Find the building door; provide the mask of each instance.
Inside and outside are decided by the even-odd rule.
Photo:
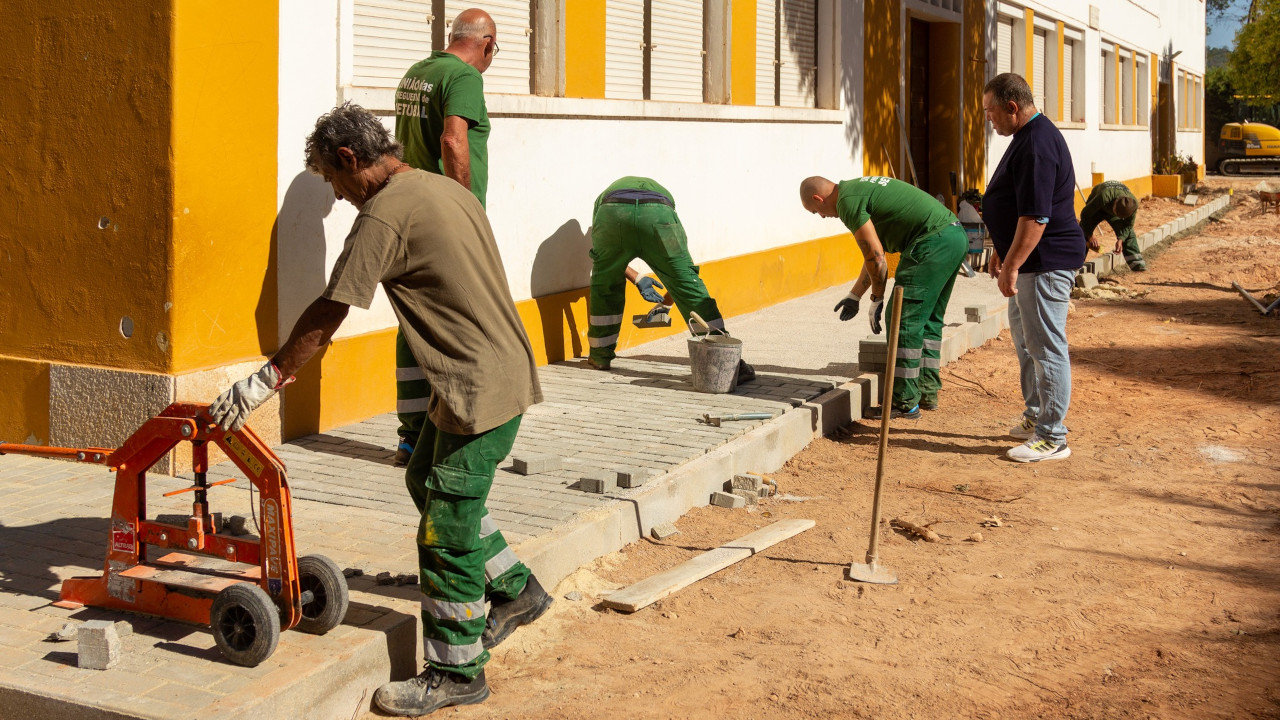
[[[916,18],[910,18],[908,99],[909,151],[914,164],[915,176],[911,176],[910,165],[901,172],[901,179],[912,181],[921,188],[928,190],[930,174],[929,164],[930,132],[930,23]]]

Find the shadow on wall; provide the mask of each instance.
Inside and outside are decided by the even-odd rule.
[[[856,159],[858,149],[862,146],[864,126],[863,115],[863,103],[858,101],[858,86],[864,82],[861,76],[855,77],[855,53],[863,53],[863,46],[859,43],[851,43],[848,52],[842,49],[840,53],[841,71],[841,101],[848,114],[844,129],[850,160]],[[840,14],[840,31],[838,36],[844,38],[862,37],[853,16],[855,9],[854,4],[848,4]]]
[[[323,222],[337,201],[330,186],[317,176],[305,171],[295,176],[285,193],[272,233],[268,273],[256,312],[260,345],[264,355],[273,354],[285,340],[291,328],[280,326],[285,318],[292,324],[303,308],[322,293],[328,282],[325,270],[326,242]],[[320,380],[324,355],[323,351],[298,373],[296,381],[281,398],[281,426],[288,424],[287,432],[301,425],[317,432],[319,424]],[[282,306],[288,309],[283,319],[281,313]]]
[[[561,226],[540,244],[532,265],[530,281],[531,294],[539,310],[545,354],[549,363],[583,355],[581,336],[571,306],[587,296],[586,289],[590,282],[592,262],[590,257],[591,241],[589,230],[585,232],[577,220],[570,220]],[[566,346],[572,353],[566,355]]]

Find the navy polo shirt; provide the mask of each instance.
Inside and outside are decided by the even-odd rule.
[[[1005,258],[1014,240],[1018,219],[1024,216],[1048,219],[1042,238],[1019,269],[1023,273],[1079,269],[1083,264],[1087,250],[1084,235],[1076,219],[1074,206],[1075,178],[1070,152],[1060,131],[1043,114],[1039,114],[1014,134],[1011,142],[990,180],[982,201],[983,219],[990,233],[994,247],[1001,258]]]

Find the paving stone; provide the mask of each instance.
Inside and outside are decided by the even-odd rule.
[[[90,620],[81,624],[76,633],[78,649],[78,667],[88,669],[107,670],[119,663],[121,652],[121,642],[114,622],[104,620]]]
[[[764,483],[762,477],[758,475],[749,473],[735,474],[730,482],[730,486],[731,490],[749,490],[757,493]]]
[[[1092,273],[1082,273],[1077,275],[1075,283],[1077,287],[1087,290],[1098,286],[1098,278]]]
[[[658,540],[662,540],[680,532],[673,523],[667,522],[655,524],[651,529],[650,533],[653,538]]]
[[[616,470],[616,482],[618,487],[625,488],[634,488],[642,486],[648,479],[650,475],[650,470],[643,468],[630,467]]]
[[[600,494],[605,492],[606,488],[613,486],[616,482],[616,474],[604,471],[592,471],[581,476],[577,483],[578,489],[584,492]]]
[[[746,505],[753,506],[758,504],[759,496],[759,492],[745,489],[736,489],[731,491],[733,495],[743,499]]]
[[[743,507],[747,504],[745,498],[731,493],[716,491],[711,494],[710,503],[715,506],[729,508],[736,508]]]

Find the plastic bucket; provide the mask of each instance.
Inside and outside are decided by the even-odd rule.
[[[730,393],[736,388],[738,377],[738,367],[742,354],[742,340],[724,335],[709,335],[688,339],[688,345],[692,371],[692,381],[695,390],[708,393]]]

